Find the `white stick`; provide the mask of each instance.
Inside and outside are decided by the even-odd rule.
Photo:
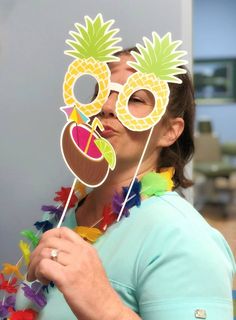
[[[154,126],[153,126],[150,131],[149,135],[144,148],[140,159],[137,167],[133,178],[132,180],[129,188],[124,201],[120,211],[119,215],[117,219],[117,221],[119,221],[123,212],[124,208],[126,204],[130,193],[132,188],[137,175],[140,168],[142,162],[148,145],[154,128]]]
[[[62,214],[59,222],[58,223],[57,227],[55,228],[60,228],[63,221],[69,205],[69,203],[71,199],[75,186],[77,179],[75,178],[71,187],[71,189],[69,195],[67,199],[67,201]]]

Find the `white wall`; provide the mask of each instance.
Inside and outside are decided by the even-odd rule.
[[[0,0],[0,108],[1,112],[0,123],[0,201],[1,211],[0,234],[0,261],[16,262],[20,254],[17,246],[20,238],[19,234],[20,230],[31,227],[33,223],[41,217],[40,208],[42,204],[51,204],[55,193],[63,184],[68,186],[72,183],[73,178],[64,165],[60,152],[59,143],[60,132],[65,122],[64,114],[59,111],[59,107],[64,105],[62,97],[62,84],[64,75],[71,59],[62,53],[66,48],[65,41],[68,37],[68,33],[73,27],[74,22],[82,21],[85,14],[94,17],[98,12],[102,13],[105,19],[115,19],[123,38],[123,47],[134,45],[137,41],[141,41],[142,36],[151,36],[151,32],[155,30],[161,35],[169,31],[173,33],[173,39],[181,39],[185,41],[183,48],[189,51],[189,60],[191,56],[192,27],[191,16],[192,1],[188,0],[134,0],[116,1],[102,0],[98,1],[86,0],[42,0],[38,1],[26,0]]]

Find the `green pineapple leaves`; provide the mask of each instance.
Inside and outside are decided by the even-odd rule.
[[[78,32],[70,31],[70,35],[75,39],[73,40],[67,40],[66,43],[74,50],[69,50],[65,51],[65,54],[78,58],[85,59],[91,57],[99,61],[104,62],[118,61],[120,59],[113,54],[123,49],[120,47],[115,45],[122,39],[114,36],[119,32],[119,28],[109,30],[115,20],[111,20],[104,22],[101,14],[98,14],[93,21],[89,16],[85,16],[86,27],[79,23],[76,23],[75,26]]]
[[[152,34],[153,41],[152,42],[146,37],[143,38],[144,46],[137,44],[137,47],[140,53],[132,51],[131,53],[135,60],[135,62],[128,62],[129,65],[136,70],[143,73],[154,74],[158,79],[169,82],[175,83],[179,83],[183,82],[175,75],[186,73],[186,70],[180,67],[188,63],[186,60],[179,59],[186,54],[186,51],[175,51],[182,43],[182,41],[174,41],[172,42],[170,33],[167,33],[162,39],[155,31]]]
[[[156,32],[152,32],[152,41],[145,37],[143,39],[144,45],[137,44],[137,46],[139,53],[132,51],[131,53],[135,60],[127,63],[132,67],[139,72],[150,74],[154,74],[158,79],[169,82],[176,83],[180,83],[182,82],[176,75],[186,73],[187,71],[181,67],[187,63],[187,61],[181,59],[186,53],[186,51],[178,51],[177,49],[182,43],[182,41],[172,41],[170,33],[168,33],[161,38]],[[92,57],[98,61],[104,62],[119,61],[118,57],[114,56],[114,54],[122,49],[121,47],[117,46],[117,43],[121,41],[121,38],[115,36],[120,30],[116,28],[111,30],[114,20],[111,20],[104,22],[101,14],[98,14],[93,20],[89,17],[85,15],[85,25],[78,23],[75,24],[77,31],[70,31],[70,35],[74,39],[70,39],[65,42],[73,49],[65,51],[66,54],[76,58],[85,59]]]

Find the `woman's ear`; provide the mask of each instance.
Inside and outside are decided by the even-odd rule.
[[[165,119],[163,124],[162,125],[162,130],[161,135],[158,142],[158,146],[161,147],[167,147],[173,144],[179,137],[182,133],[184,129],[184,120],[180,117],[175,118]]]

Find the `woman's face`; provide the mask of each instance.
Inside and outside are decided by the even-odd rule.
[[[139,132],[131,131],[122,125],[122,124],[115,115],[115,108],[118,92],[114,91],[111,91],[110,95],[103,107],[101,115],[99,117],[105,129],[101,134],[105,138],[112,144],[116,152],[117,158],[117,162],[124,162],[126,166],[131,165],[136,166],[140,158],[149,134],[150,130]],[[132,114],[137,117],[144,117],[152,111],[154,104],[154,98],[152,94],[146,90],[138,90],[129,98],[129,109]],[[121,84],[119,85],[124,85],[128,77],[136,71],[130,67],[126,62],[133,59],[131,55],[120,55],[120,62],[114,62],[109,64],[111,72],[111,82]],[[156,169],[158,140],[157,125],[153,132],[144,160],[147,161]]]

